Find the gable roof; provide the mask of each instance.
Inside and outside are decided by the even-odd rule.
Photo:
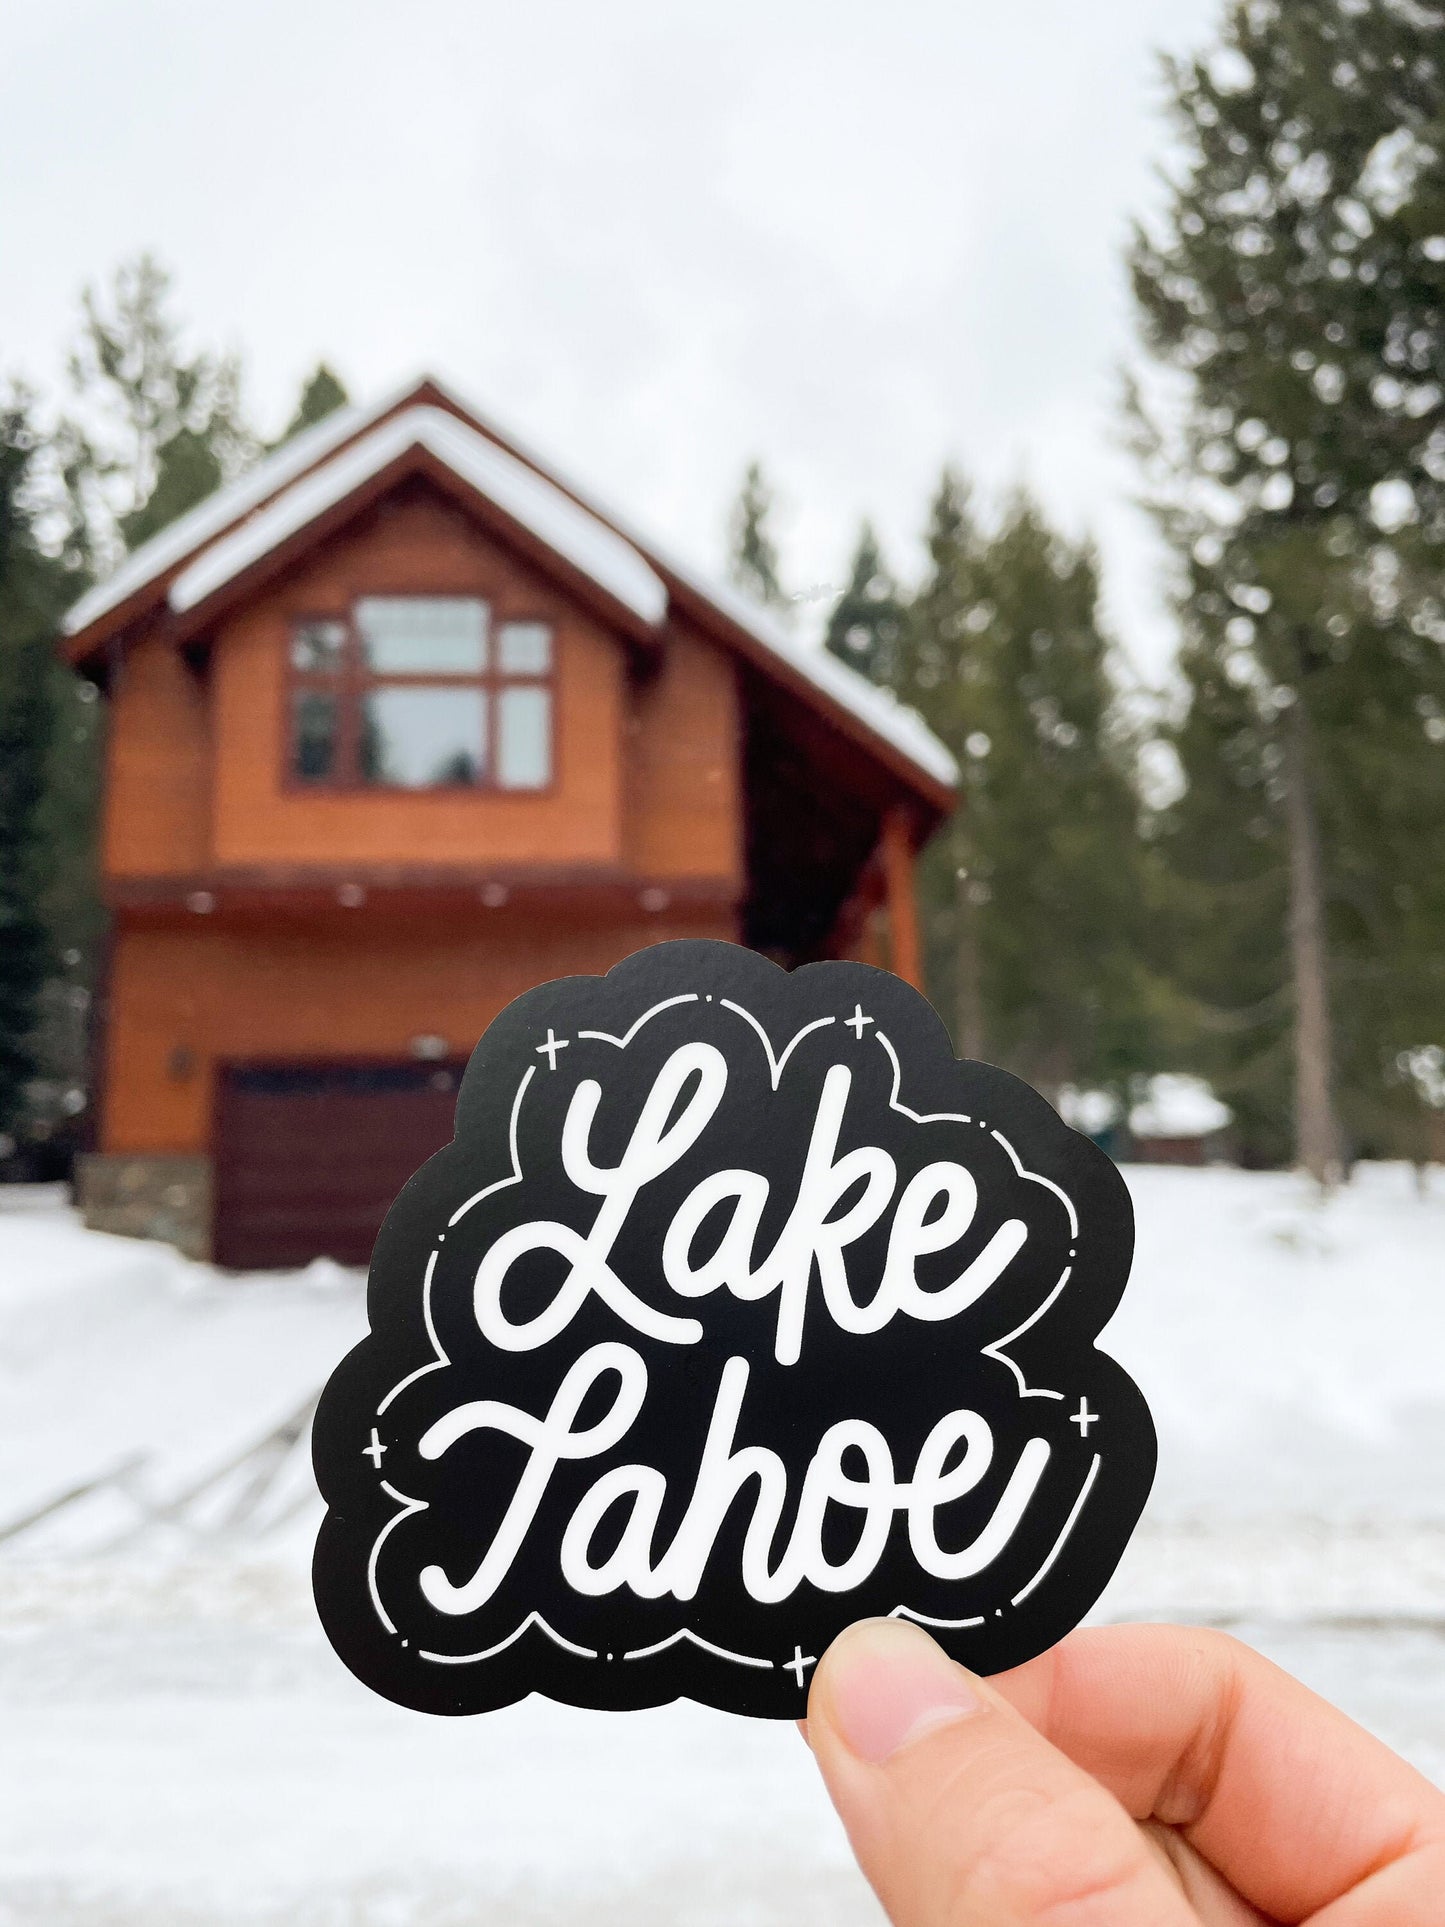
[[[423,404],[390,417],[296,481],[182,568],[169,585],[167,600],[177,614],[190,611],[412,449],[422,447],[650,627],[660,626],[668,611],[667,587],[635,548],[537,472],[448,413]]]
[[[678,605],[767,677],[822,711],[861,747],[870,750],[937,812],[950,808],[958,773],[954,758],[916,713],[823,649],[801,643],[754,603],[658,551],[519,446],[504,438],[439,383],[428,379],[369,407],[347,407],[307,429],[161,531],[74,604],[62,623],[70,659],[83,662],[141,615],[165,605],[191,627],[214,596],[416,450],[429,457],[597,587],[609,601],[662,642],[669,612]]]

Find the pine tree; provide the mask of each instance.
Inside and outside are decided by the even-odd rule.
[[[64,432],[82,455],[73,468],[77,512],[88,528],[90,547],[103,572],[123,550],[133,550],[254,460],[261,446],[241,413],[237,360],[204,352],[187,356],[168,308],[169,276],[147,255],[117,271],[107,298],[85,291],[80,343],[69,364],[79,410]]]
[[[892,686],[900,698],[919,711],[954,750],[960,768],[960,807],[924,853],[918,879],[927,982],[936,1002],[952,1016],[954,1044],[962,1056],[983,1059],[992,1053],[983,999],[981,921],[990,896],[987,859],[978,835],[976,756],[969,754],[969,738],[980,748],[980,683],[987,664],[976,637],[988,614],[983,585],[984,540],[973,520],[967,487],[957,472],[946,467],[930,507],[926,546],[930,567],[906,612]]]
[[[967,726],[968,684],[975,674],[977,660],[967,643],[983,622],[982,560],[987,544],[973,517],[969,488],[955,468],[945,467],[930,506],[925,542],[929,568],[907,611],[893,684],[896,693],[912,706],[928,713],[936,726],[953,735]]]
[[[13,1143],[24,1135],[29,1121],[30,1086],[41,1066],[37,1045],[42,996],[53,958],[41,901],[47,880],[44,823],[47,768],[54,724],[51,636],[72,588],[60,565],[45,554],[36,536],[37,503],[34,468],[38,444],[26,395],[13,393],[0,402],[0,1134]]]
[[[790,601],[780,582],[778,551],[769,527],[773,508],[773,496],[757,460],[749,463],[730,521],[729,578],[734,585],[762,605],[784,615],[790,612]]]
[[[1089,548],[1060,538],[1026,494],[1015,498],[996,533],[976,525],[959,478],[946,473],[933,504],[928,540],[930,571],[909,611],[899,692],[917,706],[959,757],[962,807],[925,858],[921,874],[931,987],[954,1016],[958,1048],[1013,1067],[1055,1095],[1068,1083],[1125,1087],[1130,1077],[1151,1067],[1153,985],[1142,960],[1146,894],[1130,738],[1120,725],[1107,641],[1099,625],[1097,566]]]
[[[1180,718],[1168,734],[1189,783],[1187,802],[1156,813],[1153,844],[1164,868],[1158,912],[1150,947],[1183,1003],[1172,1061],[1204,1075],[1232,1108],[1238,1151],[1251,1164],[1271,1165],[1287,1161],[1291,1151],[1290,1108],[1291,1011],[1282,969],[1282,942],[1288,916],[1288,849],[1275,789],[1271,722],[1262,719],[1257,693],[1230,678],[1211,649],[1190,638],[1181,653],[1180,667],[1188,693]]]
[[[181,425],[155,451],[155,479],[147,498],[134,510],[119,517],[118,528],[127,550],[133,551],[217,489],[225,478],[221,458],[207,431]]]
[[[35,813],[44,881],[29,884],[31,910],[46,930],[47,971],[37,996],[40,1018],[32,1046],[40,1074],[31,1081],[33,1132],[58,1138],[82,1097],[87,1055],[86,1016],[105,926],[94,873],[104,711],[93,686],[71,674],[54,653],[60,609],[84,586],[84,574],[101,574],[207,496],[256,457],[261,446],[241,415],[238,366],[233,358],[184,351],[169,306],[169,277],[147,256],[118,270],[106,294],[84,295],[79,343],[70,361],[74,406],[37,454],[47,551],[55,551],[65,593],[51,612],[45,640],[50,726],[42,789]]]
[[[832,611],[825,635],[825,647],[838,658],[878,683],[891,683],[896,680],[904,613],[894,580],[885,566],[878,539],[870,521],[863,521],[847,583]]]
[[[1180,974],[1200,1005],[1200,1054],[1228,1066],[1226,1097],[1266,1113],[1292,1081],[1295,1156],[1324,1183],[1339,1169],[1345,1141],[1382,1149],[1418,1127],[1401,1055],[1445,1035],[1445,897],[1423,855],[1443,830],[1445,618],[1438,587],[1445,550],[1445,435],[1438,377],[1445,362],[1445,12],[1414,0],[1238,0],[1208,55],[1167,66],[1183,160],[1160,231],[1136,235],[1131,266],[1147,344],[1185,397],[1157,404],[1148,442],[1157,511],[1179,558],[1190,712],[1174,736],[1187,788],[1160,828],[1177,873],[1176,906],[1189,941]]]
[[[278,446],[348,404],[349,396],[343,384],[326,363],[322,361],[304,383],[295,413],[282,434]]]
[[[94,871],[104,709],[93,686],[70,673],[53,650],[60,614],[94,572],[102,572],[200,501],[261,453],[262,444],[243,419],[235,359],[181,350],[179,328],[169,312],[167,277],[148,257],[120,269],[106,295],[84,298],[80,341],[71,363],[75,408],[41,439],[24,398],[14,398],[3,414],[3,528],[0,543],[0,1132],[60,1142],[83,1100],[87,1050],[86,1013],[104,925]],[[289,434],[345,402],[342,385],[323,363],[306,382]]]
[[[181,331],[170,311],[170,278],[146,255],[118,270],[105,297],[85,292],[80,343],[69,364],[78,407],[56,436],[57,466],[65,468],[75,518],[86,534],[85,548],[104,567],[137,548],[254,461],[266,447],[246,419],[241,404],[238,359],[205,351],[189,355],[181,348]],[[304,381],[296,408],[276,447],[348,403],[347,390],[324,361]]]

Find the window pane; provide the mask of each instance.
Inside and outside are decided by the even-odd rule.
[[[364,598],[356,604],[356,621],[365,665],[377,674],[481,673],[486,663],[487,605],[474,598]]]
[[[499,696],[498,780],[503,788],[532,789],[546,786],[551,778],[551,693],[543,688],[515,687],[504,689]]]
[[[499,634],[499,667],[503,674],[530,675],[547,675],[551,666],[551,631],[548,625],[535,622],[518,622],[502,625]]]
[[[440,688],[385,688],[369,691],[361,701],[360,772],[363,782],[412,789],[478,782],[482,774],[486,731],[486,697],[480,690],[467,686]]]
[[[334,620],[320,620],[302,623],[295,630],[292,642],[292,664],[296,670],[311,673],[335,673],[341,666],[347,635],[346,623]]]
[[[294,696],[292,769],[295,776],[304,781],[326,781],[335,775],[338,706],[336,698],[330,695],[308,690],[299,692]]]

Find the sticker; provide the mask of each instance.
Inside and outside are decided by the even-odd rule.
[[[638,952],[606,976],[546,983],[503,1010],[477,1045],[459,1092],[455,1138],[403,1188],[378,1238],[369,1279],[370,1334],[336,1369],[315,1420],[315,1471],[328,1508],[315,1553],[315,1598],[328,1635],[349,1668],[383,1696],[429,1713],[474,1714],[534,1693],[601,1709],[649,1706],[682,1697],[765,1718],[800,1716],[816,1659],[842,1627],[865,1615],[913,1619],[973,1669],[993,1673],[1042,1651],[1078,1622],[1108,1581],[1144,1505],[1155,1467],[1154,1430],[1140,1390],[1094,1342],[1124,1290],[1132,1249],[1132,1206],[1117,1168],[1027,1085],[993,1066],[959,1061],[927,1000],[891,975],[858,963],[826,962],[788,972],[733,944],[684,940]]]

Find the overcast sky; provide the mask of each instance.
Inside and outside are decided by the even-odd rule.
[[[1117,445],[1116,372],[1132,341],[1121,251],[1131,216],[1150,207],[1165,140],[1155,50],[1196,46],[1211,32],[1219,0],[736,0],[723,10],[674,0],[222,0],[6,0],[0,7],[0,369],[57,392],[80,289],[144,247],[167,263],[194,339],[241,350],[251,408],[272,429],[289,413],[299,378],[324,356],[362,399],[431,368],[657,538],[714,567],[742,464],[757,453],[775,479],[789,579],[801,589],[839,582],[862,513],[876,517],[899,569],[912,570],[928,495],[946,458],[995,491],[1026,475],[1071,530],[1092,529],[1104,548],[1109,619],[1143,675],[1158,679],[1171,646],[1153,537],[1128,500],[1135,476]]]

